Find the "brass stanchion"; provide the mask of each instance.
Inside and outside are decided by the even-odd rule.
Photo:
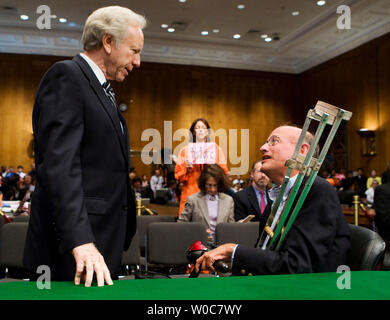
[[[148,215],[154,215],[153,211],[143,205],[142,204],[142,200],[138,199],[136,201],[136,211],[138,216],[140,216],[142,214],[142,210],[144,210],[150,214]]]
[[[360,202],[359,195],[354,195],[353,198],[354,211],[355,225],[358,226],[358,220],[359,210]]]

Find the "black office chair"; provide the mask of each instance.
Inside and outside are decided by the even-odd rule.
[[[216,245],[221,245],[225,243],[233,243],[245,245],[252,247],[254,247],[255,243],[256,243],[259,231],[259,222],[240,223],[237,222],[233,223],[220,223],[216,225],[215,235]]]
[[[147,231],[146,257],[147,267],[153,265],[154,268],[160,272],[175,276],[179,274],[184,274],[177,271],[182,267],[185,271],[185,266],[190,263],[186,256],[186,251],[194,242],[198,240],[205,244],[207,241],[207,236],[205,228],[203,224],[194,222],[181,223],[173,222],[159,222],[150,224]],[[168,269],[173,269],[177,269],[171,273]]]
[[[351,240],[351,248],[348,254],[347,259],[347,265],[350,267],[351,271],[366,270],[376,270],[377,266],[383,261],[385,250],[385,243],[379,234],[367,228],[350,224],[348,224],[350,230]]]
[[[174,222],[176,218],[177,217],[170,216],[148,215],[140,215],[142,216],[137,216],[137,229],[139,240],[140,251],[141,259],[141,265],[144,260],[142,257],[145,257],[145,238],[148,227],[151,223],[158,222]]]
[[[10,278],[21,279],[28,277],[28,273],[23,264],[23,256],[26,236],[27,234],[28,223],[24,222],[18,223],[8,223],[3,226],[0,235],[0,267],[4,267],[7,268],[9,273],[6,276],[6,278]]]
[[[17,217],[16,215],[13,219],[13,222],[29,222],[29,218],[30,218],[29,216],[19,215]]]
[[[138,231],[133,237],[130,246],[127,250],[122,252],[122,269],[123,273],[126,277],[126,279],[134,278],[132,270],[133,267],[135,272],[139,270],[140,260],[140,251],[139,240]]]

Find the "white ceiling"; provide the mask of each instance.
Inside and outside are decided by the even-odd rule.
[[[91,12],[100,7],[110,5],[122,5],[144,15],[149,22],[145,31],[145,45],[142,55],[142,61],[232,68],[291,73],[300,73],[382,35],[390,31],[390,0],[327,0],[325,5],[321,7],[316,5],[317,0],[188,0],[184,3],[174,0],[119,0],[115,2],[99,0],[0,0],[0,52],[42,54],[66,56],[72,56],[83,50],[80,41],[84,21]],[[37,17],[37,6],[47,4],[57,19],[52,19],[51,30],[39,30],[36,25]],[[335,23],[340,15],[336,13],[337,7],[342,4],[351,7],[351,30],[338,30]],[[263,34],[278,35],[280,40],[267,43],[259,36]],[[164,23],[171,25],[176,24],[176,32],[170,33],[160,25]],[[30,20],[24,22],[18,18],[22,14],[30,15]],[[68,24],[62,24],[57,21],[61,17],[67,18]],[[209,31],[209,36],[203,36],[199,33],[204,30]],[[233,34],[241,34],[241,38],[237,40],[233,39]],[[237,9],[238,3],[247,6],[242,10]],[[292,16],[292,11],[300,11],[299,16]],[[217,28],[219,33],[211,32]]]

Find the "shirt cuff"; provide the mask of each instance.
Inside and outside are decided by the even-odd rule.
[[[238,244],[236,244],[233,250],[233,252],[231,258],[231,268],[233,268],[233,263],[235,252],[238,246]]]

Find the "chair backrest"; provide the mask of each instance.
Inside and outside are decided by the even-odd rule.
[[[385,250],[385,243],[379,234],[367,228],[350,224],[349,225],[351,240],[351,248],[348,254],[347,259],[347,264],[352,271],[365,270],[375,270],[376,268],[381,262],[384,256]]]
[[[27,233],[28,223],[24,222],[18,223],[8,223],[3,226],[0,236],[0,266],[11,267],[23,267],[23,256],[26,237]]]
[[[160,222],[150,224],[147,233],[147,254],[146,258],[148,263],[170,266],[176,266],[190,264],[186,256],[186,251],[195,241],[200,240],[205,246],[207,241],[207,236],[204,224],[193,222],[180,223],[174,222]]]
[[[156,222],[172,222],[176,221],[174,216],[170,216],[148,215],[140,215],[142,216],[137,216],[137,228],[139,240],[139,244],[141,252],[141,256],[144,256],[145,248],[145,240],[146,232],[148,228],[149,224]]]
[[[5,220],[3,216],[0,216],[0,234],[1,232],[2,227],[5,223]]]
[[[25,216],[19,215],[20,216],[16,216],[13,218],[13,222],[29,222],[29,218],[30,218],[29,216]]]
[[[237,223],[220,223],[216,225],[215,238],[217,246],[226,243],[233,243],[245,245],[252,247],[254,246],[258,237],[259,229],[259,222],[255,222],[241,223],[235,222]]]
[[[139,241],[138,230],[135,235],[133,237],[130,245],[127,251],[123,251],[122,254],[122,265],[139,265],[140,263],[140,250]]]

